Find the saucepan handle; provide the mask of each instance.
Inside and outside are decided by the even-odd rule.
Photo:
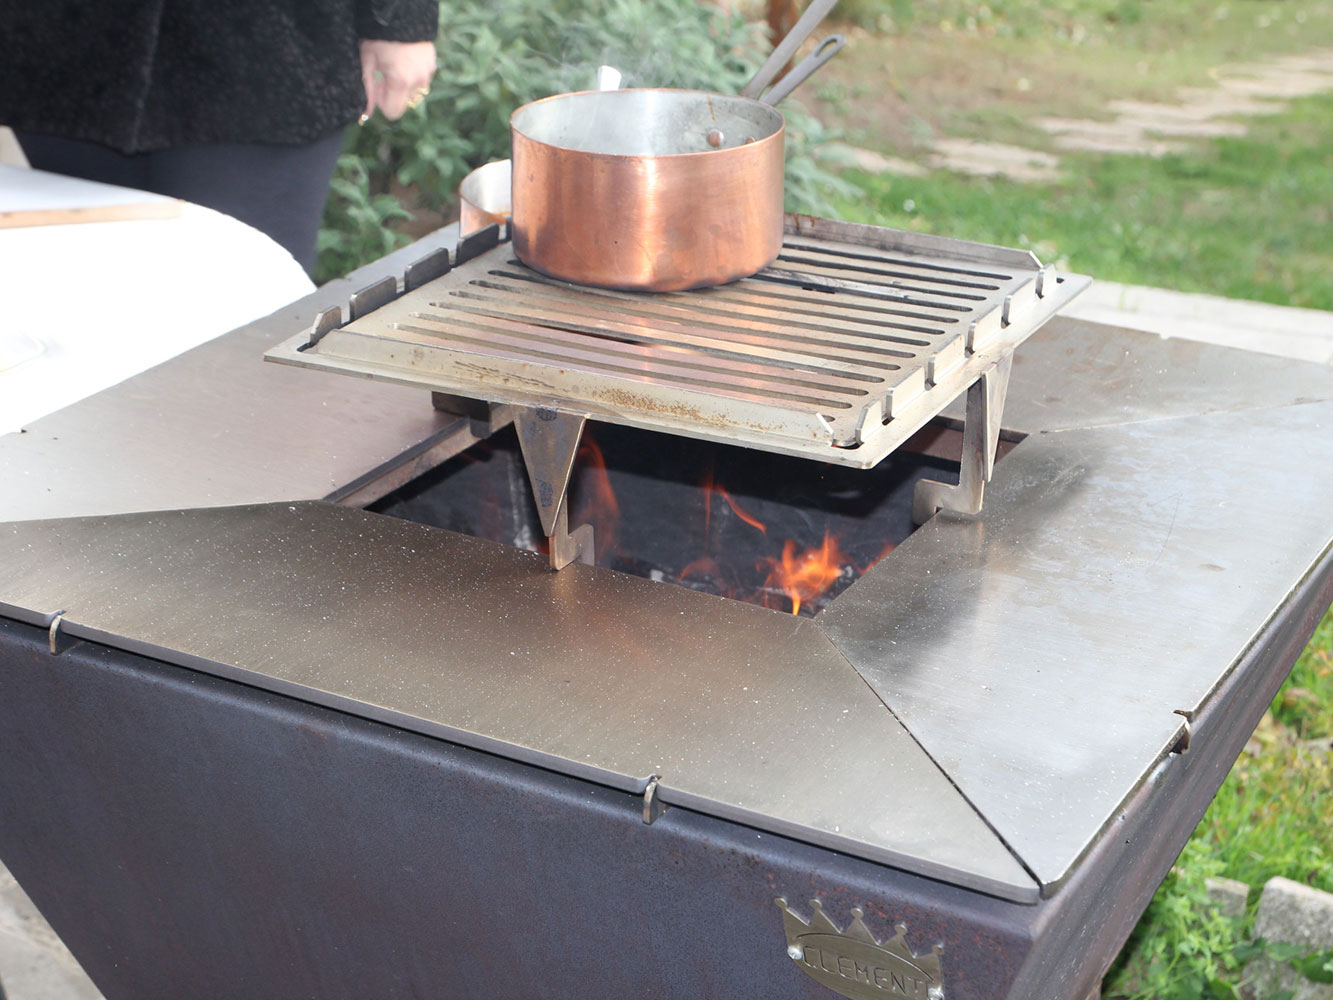
[[[818,25],[835,5],[838,0],[811,0],[810,4],[785,38],[776,47],[768,59],[740,92],[741,97],[756,98],[790,60]]]
[[[839,52],[845,44],[846,38],[841,34],[834,34],[824,39],[813,52],[790,71],[770,90],[758,100],[774,107]]]

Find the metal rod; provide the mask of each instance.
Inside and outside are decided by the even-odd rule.
[[[808,8],[787,35],[740,93],[742,97],[756,98],[776,78],[782,67],[787,64],[801,45],[836,4],[837,0],[812,0]]]

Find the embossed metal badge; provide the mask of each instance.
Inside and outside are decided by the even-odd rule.
[[[885,998],[906,997],[915,1000],[944,1000],[940,958],[943,947],[937,943],[929,954],[918,956],[906,945],[907,924],[897,923],[895,936],[881,943],[870,933],[859,908],[851,908],[852,921],[843,932],[824,912],[819,899],[810,900],[813,916],[809,922],[804,921],[789,908],[784,897],[774,901],[782,910],[789,957],[804,973],[835,992],[852,1000],[881,1000]]]

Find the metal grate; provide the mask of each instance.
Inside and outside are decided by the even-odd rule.
[[[286,344],[270,354],[272,359],[384,378],[494,402],[547,407],[603,420],[864,467],[874,465],[1001,360],[1086,284],[1086,278],[1059,278],[1028,253],[866,226],[794,217],[776,264],[747,279],[714,288],[672,293],[632,293],[579,286],[544,276],[520,264],[506,243],[324,335],[313,344]]]

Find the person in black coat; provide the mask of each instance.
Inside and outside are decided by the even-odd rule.
[[[439,0],[0,0],[0,123],[13,127],[32,167],[180,197],[228,213],[270,235],[311,271],[318,225],[346,125],[378,112],[394,120],[425,97],[434,71]]]

